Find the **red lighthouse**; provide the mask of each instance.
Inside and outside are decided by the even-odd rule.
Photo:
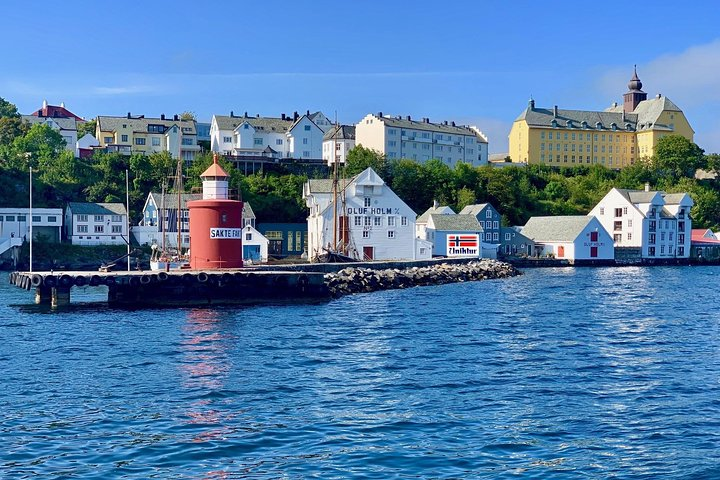
[[[238,268],[243,266],[242,253],[242,235],[243,229],[242,218],[243,202],[228,199],[228,175],[217,162],[217,155],[213,163],[201,176],[203,187],[203,199],[194,201],[188,202],[190,221],[190,265],[192,269]]]

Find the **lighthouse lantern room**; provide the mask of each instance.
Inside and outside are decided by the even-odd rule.
[[[213,164],[201,174],[203,186],[203,199],[189,202],[188,206],[190,218],[190,265],[192,269],[238,268],[243,266],[242,255],[242,234],[243,230],[242,219],[243,202],[229,199],[228,188],[228,175],[218,163],[216,154],[213,160]]]

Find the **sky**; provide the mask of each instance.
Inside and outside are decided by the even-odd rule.
[[[432,2],[424,0],[298,1],[118,1],[114,2],[2,0],[0,95],[26,114],[39,109],[44,99],[88,119],[101,115],[170,115],[192,110],[200,122],[231,113],[269,116],[319,110],[345,124],[356,123],[367,114],[377,112],[475,125],[488,136],[490,153],[507,153],[510,126],[532,97],[538,107],[601,110],[622,99],[635,64],[649,98],[661,92],[683,110],[696,133],[695,142],[709,153],[720,152],[720,6],[714,1],[597,2],[481,1]]]

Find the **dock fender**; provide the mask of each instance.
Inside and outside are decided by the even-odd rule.
[[[31,283],[33,287],[38,287],[42,285],[43,281],[43,280],[42,276],[38,274],[34,274],[31,278]]]
[[[146,285],[150,283],[151,283],[152,278],[148,275],[142,275],[140,278],[140,282],[142,285]]]
[[[200,283],[205,283],[209,280],[209,276],[208,274],[204,272],[200,272],[197,276],[197,281]]]
[[[49,287],[55,287],[57,284],[57,278],[53,275],[49,275],[44,278],[44,283],[43,281],[44,286]]]
[[[26,290],[30,290],[31,288],[31,278],[26,276],[23,276],[21,284],[21,288],[22,288]]]
[[[105,285],[112,286],[110,285],[115,285],[116,281],[116,278],[114,277],[109,276],[104,279],[104,280]]]
[[[9,280],[10,284],[15,285],[16,285],[15,280],[16,282],[17,272],[11,272],[9,275]]]
[[[68,287],[72,286],[73,282],[73,278],[70,275],[64,274],[60,277],[59,281],[59,285],[64,287]]]
[[[304,274],[303,274],[298,277],[297,284],[300,290],[300,291],[305,292],[308,287],[309,283],[309,279],[308,275]]]
[[[89,285],[93,286],[97,286],[101,284],[103,282],[102,281],[99,275],[92,275],[89,282]]]
[[[226,272],[221,275],[221,279],[223,284],[226,285],[231,284],[229,283],[233,282],[234,278],[232,274]]]
[[[188,284],[192,283],[194,279],[193,275],[189,273],[186,273],[182,275],[182,281],[187,284]]]
[[[88,282],[87,278],[83,275],[78,275],[76,276],[75,277],[75,285],[80,286],[80,287],[85,286]]]
[[[168,273],[164,272],[159,272],[157,275],[158,280],[162,282],[166,281],[169,277]]]

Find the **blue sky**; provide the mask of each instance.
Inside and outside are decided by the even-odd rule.
[[[681,106],[696,132],[695,141],[708,152],[720,152],[720,9],[715,2],[613,2],[467,1],[448,2],[371,0],[343,2],[315,1],[185,1],[126,2],[5,0],[3,4],[1,96],[17,105],[23,114],[36,110],[46,98],[52,105],[61,103],[80,116],[142,114],[154,117],[191,110],[204,122],[214,114],[245,113],[272,116],[295,111],[318,110],[345,123],[355,123],[367,113],[381,112],[477,125],[489,136],[491,153],[507,151],[507,133],[532,94],[538,106],[577,109],[602,109],[621,99],[635,63],[648,95],[663,94]]]

